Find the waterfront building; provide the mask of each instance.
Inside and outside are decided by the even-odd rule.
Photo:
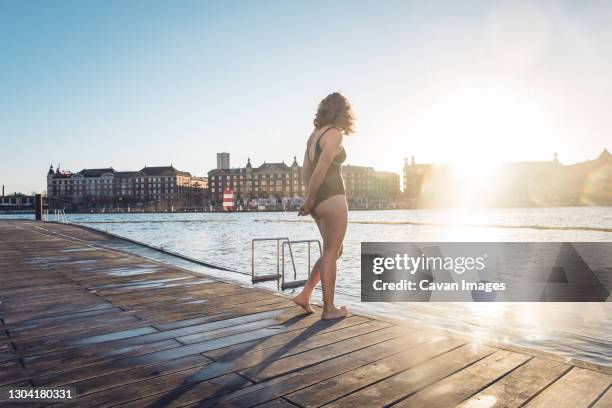
[[[25,195],[20,193],[16,193],[9,195],[4,195],[4,192],[0,198],[0,213],[4,212],[17,211],[30,210],[33,208],[35,199],[34,195]]]
[[[90,169],[84,169],[76,173],[50,168],[47,175],[47,198],[52,201],[90,206],[99,205],[113,205],[122,207],[132,204],[142,205],[163,203],[163,209],[178,208],[191,205],[203,206],[204,204],[198,201],[204,198],[207,192],[207,180],[200,177],[194,177],[188,172],[178,170],[171,166],[150,167],[146,166],[139,171],[116,171],[113,167]]]
[[[412,156],[409,164],[407,157],[404,161],[403,172],[403,190],[405,197],[415,203],[420,195],[423,187],[423,183],[427,175],[430,175],[434,167],[434,164],[417,164],[414,156]]]
[[[344,180],[347,197],[375,199],[396,198],[400,193],[400,177],[397,173],[377,171],[372,167],[346,165],[342,167],[342,175]]]
[[[417,164],[415,158],[405,159],[403,171],[404,195],[410,207],[422,208],[441,207],[453,207],[468,199],[471,206],[490,207],[575,206],[586,205],[612,205],[612,155],[605,148],[596,159],[568,165],[560,163],[556,152],[551,161],[506,162],[493,169],[484,166],[480,169],[472,164],[473,170],[467,173],[462,170],[461,163],[454,165]]]
[[[303,197],[305,190],[302,182],[301,169],[295,156],[292,163],[288,165],[284,162],[264,163],[257,167],[253,167],[249,158],[244,168],[218,168],[208,172],[209,189],[212,205],[220,205],[223,200],[223,192],[226,188],[232,190],[238,202],[242,204],[249,204],[254,201],[263,199],[279,203]],[[227,160],[229,161],[229,154]]]
[[[223,191],[227,188],[232,190],[239,204],[248,204],[256,206],[277,203],[292,206],[298,205],[306,194],[305,188],[302,182],[301,167],[294,156],[292,164],[288,166],[285,162],[265,163],[257,167],[253,167],[249,158],[245,167],[237,168],[213,169],[208,174],[211,200],[214,205],[220,205],[223,200]],[[390,202],[400,194],[399,174],[384,172],[380,172],[371,167],[355,166],[342,166],[342,172],[345,182],[347,197],[353,208],[371,208],[388,207]]]

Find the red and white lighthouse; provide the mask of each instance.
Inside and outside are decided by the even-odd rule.
[[[230,189],[225,188],[223,194],[223,210],[226,211],[234,211],[236,210],[233,191]]]

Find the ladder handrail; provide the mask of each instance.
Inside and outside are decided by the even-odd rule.
[[[293,251],[292,244],[308,243],[308,276],[310,276],[311,270],[311,244],[316,242],[318,246],[320,256],[322,256],[322,246],[321,241],[317,239],[291,240],[287,237],[266,237],[264,238],[253,238],[251,245],[251,277],[252,283],[274,280],[277,280],[277,290],[284,290],[286,286],[291,287],[302,286],[304,281],[297,281],[297,271]],[[258,278],[255,273],[255,243],[264,241],[276,241],[276,247],[277,251],[276,256],[277,271],[275,275],[260,275]],[[293,270],[293,281],[286,283],[285,278],[285,247],[288,248]]]
[[[251,247],[252,251],[251,263],[252,269],[251,271],[252,283],[255,279],[255,242],[270,241],[276,241],[277,251],[277,257],[276,255],[277,263],[277,289],[280,289],[280,283],[278,278],[280,277],[280,250],[279,246],[281,241],[289,241],[289,237],[268,237],[264,238],[253,238]]]
[[[44,217],[44,221],[49,222],[64,223],[68,223],[67,217],[65,211],[62,209],[54,209],[53,213],[55,220],[50,222],[49,217],[49,211],[47,210],[43,211]]]
[[[285,288],[285,270],[284,253],[285,244],[288,248],[292,263],[294,274],[294,280],[298,279],[297,278],[297,270],[296,268],[291,245],[301,243],[308,243],[308,267],[307,271],[309,277],[311,272],[311,243],[315,242],[318,244],[320,256],[322,256],[322,248],[320,240],[316,239],[307,239],[303,240],[286,241],[282,243],[282,265],[281,284],[281,288]]]

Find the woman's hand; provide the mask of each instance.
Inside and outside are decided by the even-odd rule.
[[[305,201],[299,209],[298,212],[298,216],[306,216],[310,214],[311,214],[314,209],[315,200],[313,198],[307,197],[306,197]]]

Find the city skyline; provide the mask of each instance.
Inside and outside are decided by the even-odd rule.
[[[506,163],[520,163],[557,162],[566,165],[570,165],[595,160],[599,157],[597,154],[584,160],[576,162],[565,162],[559,159],[556,151],[552,158],[540,160],[526,161],[501,161],[492,166],[492,162],[485,160],[481,161],[471,162],[465,168],[461,168],[461,173],[463,176],[473,174],[474,176],[482,170],[490,167],[495,168],[499,165]],[[400,171],[392,171],[380,169],[374,165],[366,165],[355,163],[347,163],[342,167],[370,167],[379,172],[387,172],[395,174],[399,176],[402,189],[405,184],[403,170],[407,164],[414,163],[421,165],[454,165],[454,169],[462,163],[452,162],[426,162],[416,161],[416,156],[404,157]],[[45,175],[50,166],[55,171],[59,170],[63,173],[72,174],[76,174],[83,170],[96,169],[112,169],[116,171],[132,171],[112,165],[106,165],[94,166],[88,165],[78,168],[67,168],[59,163],[50,163],[46,168]],[[236,163],[230,159],[231,155],[228,158],[230,165],[229,169],[238,169],[248,162],[258,163],[261,165],[268,163],[280,163],[287,164],[284,159],[279,161],[266,159],[260,160],[251,160],[250,155],[244,163]],[[5,189],[6,195],[40,193],[46,191],[46,185],[40,190],[22,191],[18,190],[14,191],[9,191],[10,185],[2,184]],[[198,170],[194,171],[186,169],[183,170],[190,173],[195,177],[202,177],[207,178],[207,174],[218,167],[219,160],[217,158],[217,165],[202,171]],[[154,163],[141,165],[141,167],[177,167],[172,163]],[[608,148],[604,148],[599,154],[609,154]],[[128,165],[127,168],[131,168],[135,165]],[[300,167],[302,161],[298,160]],[[228,155],[229,152],[222,152]],[[293,155],[294,160],[297,156]]]
[[[7,193],[45,190],[41,175],[51,164],[75,170],[96,165],[119,169],[171,163],[198,176],[215,167],[215,152],[231,151],[233,163],[288,160],[296,155],[300,161],[318,101],[331,91],[342,90],[353,103],[358,119],[356,136],[345,138],[349,163],[401,174],[404,158],[414,156],[421,163],[469,162],[478,159],[502,161],[548,161],[556,151],[562,163],[573,163],[595,158],[610,142],[612,119],[605,110],[611,105],[612,35],[612,6],[604,2],[436,2],[430,3],[404,2],[355,2],[287,4],[272,2],[229,4],[198,2],[55,2],[51,4],[4,1],[0,6],[0,33],[3,37],[0,84],[0,130],[5,154],[0,167]]]
[[[377,171],[374,167],[343,165],[342,172],[350,209],[395,208],[451,208],[577,206],[608,206],[612,204],[611,184],[612,154],[605,148],[596,159],[570,164],[561,163],[556,155],[549,161],[504,162],[494,166],[489,163],[447,164],[417,163],[414,157],[405,160],[403,168],[403,192],[400,192],[400,175],[392,172]],[[246,205],[251,209],[262,206],[297,206],[304,197],[305,189],[301,179],[301,168],[295,157],[291,163],[265,161],[259,165],[248,160],[245,166],[231,165],[230,152],[219,152],[217,156],[217,167],[208,171],[206,178],[196,176],[171,166],[146,166],[139,170],[117,170],[112,167],[83,169],[79,171],[61,171],[51,165],[46,175],[48,205],[67,206],[70,211],[92,210],[129,211],[130,207],[142,210],[165,210],[205,208],[225,201],[227,194],[232,194],[238,203]],[[9,205],[17,206],[16,197],[10,196]]]

